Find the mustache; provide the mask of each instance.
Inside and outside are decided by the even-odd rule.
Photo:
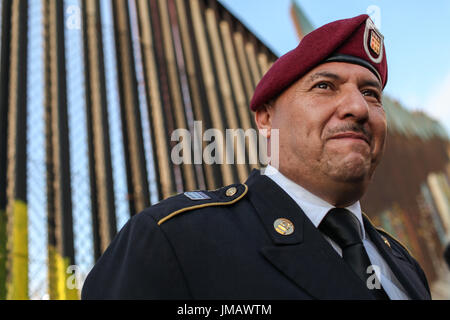
[[[326,133],[326,137],[329,138],[335,135],[340,133],[351,132],[362,134],[369,140],[367,141],[371,141],[372,137],[372,134],[370,130],[366,128],[363,124],[355,123],[346,123],[344,124],[339,126],[328,130]]]

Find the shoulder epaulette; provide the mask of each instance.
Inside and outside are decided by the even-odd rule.
[[[176,206],[172,207],[170,213],[159,220],[157,225],[160,225],[172,218],[182,213],[193,210],[207,207],[232,205],[237,202],[245,196],[248,190],[247,184],[235,184],[212,191],[195,191],[185,192],[175,197],[177,200]],[[165,201],[170,201],[169,199]]]

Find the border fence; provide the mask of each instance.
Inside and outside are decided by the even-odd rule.
[[[171,150],[175,144],[170,134],[179,127],[194,132],[194,121],[201,121],[202,129],[255,128],[248,106],[254,86],[277,57],[218,2],[211,0],[1,0],[0,155],[0,299],[77,299],[80,290],[73,275],[83,278],[128,218],[161,199],[182,191],[207,188],[214,189],[226,184],[243,181],[255,165],[239,164],[174,163],[170,160]]]

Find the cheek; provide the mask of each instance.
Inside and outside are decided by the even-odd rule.
[[[323,147],[323,143],[321,139],[322,128],[328,116],[322,113],[329,109],[321,108],[321,114],[317,108],[317,103],[314,101],[310,101],[304,97],[297,97],[292,100],[282,100],[283,104],[279,103],[286,109],[281,110],[273,119],[273,128],[279,128],[279,134],[281,151],[287,154],[295,155],[294,157],[303,159],[304,160],[318,157],[322,151]],[[301,105],[298,101],[302,101]]]
[[[381,152],[384,150],[384,147],[387,134],[387,126],[386,119],[384,113],[379,113],[374,115],[372,123],[372,129],[373,139],[375,143],[375,145],[376,151]]]
[[[377,117],[371,118],[373,119],[371,127],[372,129],[372,136],[373,134],[372,140],[371,153],[372,163],[375,164],[375,168],[379,163],[384,153],[385,146],[387,133],[387,129],[386,120],[384,116],[384,112],[381,114],[377,114]]]
[[[304,136],[302,123],[294,116],[290,114],[281,121],[276,121],[274,124],[274,128],[279,128],[279,138],[280,154],[285,160],[289,162],[294,161],[294,159],[298,159],[302,152],[308,149],[304,142],[308,140]],[[302,155],[300,158],[304,158]]]

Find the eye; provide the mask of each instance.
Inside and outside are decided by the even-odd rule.
[[[331,87],[331,85],[329,83],[325,82],[320,82],[316,84],[315,83],[314,88],[324,89],[322,90],[330,89]]]
[[[380,100],[380,95],[377,91],[369,89],[367,89],[362,91],[363,96],[373,97],[378,100]]]

